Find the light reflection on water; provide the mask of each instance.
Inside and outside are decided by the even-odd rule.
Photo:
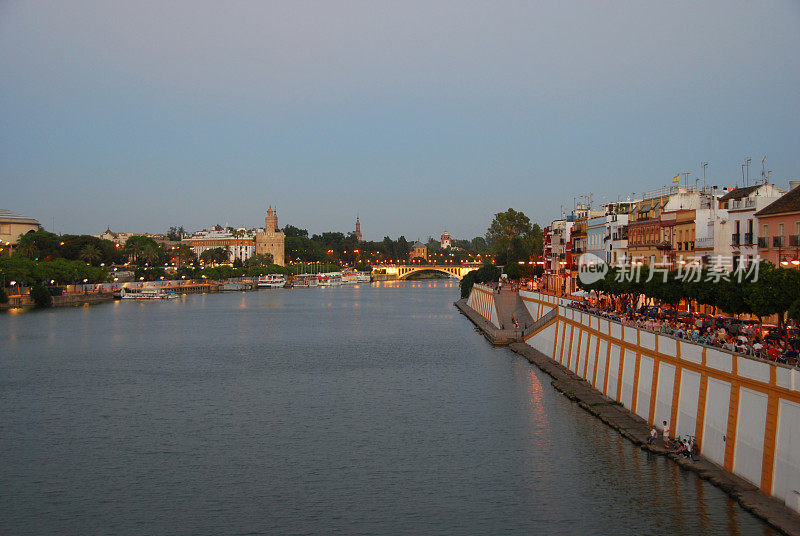
[[[197,295],[164,302],[124,303],[0,316],[0,453],[0,534],[98,533],[423,534],[772,534],[719,490],[666,460],[641,451],[552,389],[548,377],[508,350],[493,349],[451,305],[459,296],[455,281],[377,283],[369,286]]]

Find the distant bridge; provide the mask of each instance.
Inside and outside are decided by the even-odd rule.
[[[415,273],[426,271],[433,271],[443,273],[456,278],[460,280],[469,272],[476,270],[481,266],[480,264],[460,265],[423,265],[419,264],[407,265],[384,265],[376,266],[374,270],[380,273],[381,270],[385,270],[385,274],[396,275],[398,279],[403,280]]]

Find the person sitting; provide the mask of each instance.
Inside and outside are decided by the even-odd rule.
[[[657,438],[657,430],[655,426],[651,426],[650,432],[648,437],[646,441],[648,445],[652,445],[654,443]]]

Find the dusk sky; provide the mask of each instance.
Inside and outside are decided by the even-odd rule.
[[[315,232],[352,230],[358,213],[366,239],[436,237],[445,229],[458,239],[484,235],[494,213],[513,207],[545,226],[577,197],[592,192],[595,205],[666,185],[677,172],[690,171],[692,185],[706,160],[708,185],[741,186],[743,159],[751,157],[750,179],[760,177],[762,156],[774,182],[781,187],[800,175],[800,2],[374,2],[116,2],[4,0],[0,10],[0,207],[38,219],[47,229],[61,233],[164,232],[173,224],[193,231],[216,223],[250,227],[262,225],[267,205],[277,206],[281,225],[290,224]]]

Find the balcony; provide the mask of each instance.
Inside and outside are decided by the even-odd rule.
[[[784,237],[782,236],[774,236],[773,239],[773,247],[784,247],[785,245]]]
[[[579,254],[583,253],[583,248],[579,247],[576,247],[572,248],[572,253],[575,254]]]
[[[753,243],[753,234],[754,233],[750,232],[744,234],[744,244],[747,245],[752,245]]]
[[[768,238],[766,237],[758,237],[758,248],[764,249],[768,248]]]
[[[740,245],[740,235],[739,233],[735,233],[731,235],[731,244],[732,246],[736,246]]]
[[[660,250],[668,250],[672,249],[672,244],[668,241],[664,241],[656,244],[656,248]]]
[[[789,238],[789,246],[792,247],[800,247],[800,235],[790,235]]]

